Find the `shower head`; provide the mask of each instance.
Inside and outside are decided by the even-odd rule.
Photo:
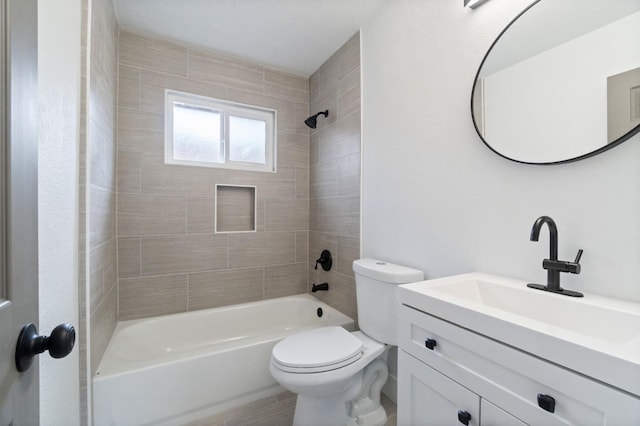
[[[317,117],[322,114],[326,117],[328,117],[329,112],[330,111],[327,110],[319,112],[318,113],[312,116],[311,116],[305,120],[305,124],[309,127],[313,129],[315,129],[317,125]]]

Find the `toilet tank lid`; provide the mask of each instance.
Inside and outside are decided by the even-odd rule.
[[[424,279],[424,275],[422,271],[412,268],[376,259],[366,258],[353,261],[353,269],[355,273],[364,276],[384,282],[400,284],[420,281]]]

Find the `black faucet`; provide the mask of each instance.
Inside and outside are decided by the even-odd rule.
[[[312,292],[323,291],[327,291],[329,290],[329,286],[328,283],[324,283],[318,284],[313,283],[312,286]]]
[[[578,252],[576,258],[573,262],[558,260],[558,242],[557,227],[553,219],[547,216],[541,216],[535,221],[531,231],[530,241],[538,241],[540,232],[542,225],[546,223],[549,229],[550,235],[550,259],[543,259],[543,269],[547,269],[547,286],[531,283],[527,285],[528,287],[574,297],[583,297],[582,293],[561,288],[560,283],[560,272],[568,272],[574,274],[579,274],[581,270],[581,266],[579,262],[583,252],[582,248]]]

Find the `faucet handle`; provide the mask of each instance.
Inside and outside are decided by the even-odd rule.
[[[313,269],[317,270],[318,268],[318,264],[322,265],[321,266],[324,271],[328,271],[331,269],[332,265],[332,258],[331,253],[327,250],[323,250],[321,253],[320,258],[317,259],[315,264],[315,268]]]
[[[575,259],[574,262],[567,262],[567,268],[565,272],[568,272],[574,274],[579,274],[581,271],[581,267],[580,263],[579,263],[583,253],[583,249],[579,249]]]
[[[573,274],[580,274],[581,270],[581,266],[579,262],[581,258],[583,253],[583,249],[580,249],[577,254],[576,258],[573,262],[569,261],[546,259],[543,260],[543,268],[547,270],[563,272],[567,272]]]

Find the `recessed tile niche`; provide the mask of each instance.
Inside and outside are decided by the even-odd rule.
[[[221,233],[244,232],[256,232],[256,186],[228,185],[216,185],[215,204],[215,233]]]

